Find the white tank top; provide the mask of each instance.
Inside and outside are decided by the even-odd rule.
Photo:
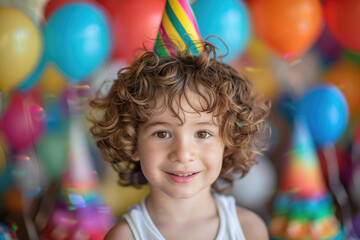
[[[235,200],[233,196],[227,196],[218,194],[214,194],[219,215],[220,221],[220,226],[215,240],[245,240],[245,239],[237,214]],[[130,209],[128,213],[124,215],[124,217],[128,223],[134,236],[136,240],[165,240],[151,219],[148,213],[145,202],[145,197],[140,204],[136,205]]]

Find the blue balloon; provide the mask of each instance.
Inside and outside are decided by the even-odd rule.
[[[348,106],[345,98],[341,91],[334,85],[325,85],[320,85],[309,91],[298,101],[296,113],[305,116],[311,133],[317,146],[324,146],[334,144],[341,136],[344,132],[347,125],[349,114]]]
[[[203,39],[209,36],[215,35],[225,42],[226,46],[219,39],[213,38],[209,41],[219,48],[222,55],[229,53],[223,60],[226,62],[230,62],[240,55],[247,45],[251,34],[251,28],[248,11],[245,5],[240,0],[198,0],[192,5],[194,13],[198,23],[201,36]]]
[[[48,25],[45,31],[45,39],[50,57],[58,67],[72,82],[77,83],[82,82],[87,77],[102,63],[110,56],[111,48],[111,33],[107,18],[104,11],[97,5],[89,3],[72,3],[66,5],[55,12],[48,21]]]

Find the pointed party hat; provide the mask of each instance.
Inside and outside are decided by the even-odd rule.
[[[52,214],[51,218],[41,233],[43,239],[61,239],[69,237],[71,238],[100,240],[104,238],[106,233],[114,223],[114,217],[111,213],[109,207],[105,205],[100,189],[100,185],[91,160],[91,156],[85,136],[83,118],[80,116],[70,116],[69,143],[68,170],[62,177],[61,187],[58,202],[56,207]]]
[[[294,192],[296,194],[305,197],[311,197],[320,194],[326,193],[327,189],[322,174],[315,147],[304,118],[300,116],[298,116],[294,123],[294,130],[292,138],[292,149],[289,153],[289,157],[284,169],[281,184],[281,190]]]
[[[193,11],[190,5],[187,0],[167,0],[161,23],[159,33],[158,33],[154,49],[154,51],[159,57],[174,56],[175,52],[170,46],[174,44],[181,50],[182,50],[188,47],[192,53],[196,54],[201,51],[201,46],[199,43],[201,39],[197,22]]]
[[[343,239],[343,234],[340,224],[336,218],[334,212],[334,208],[331,195],[329,194],[321,173],[320,166],[313,141],[307,127],[306,122],[302,116],[296,115],[294,122],[294,127],[292,139],[292,149],[288,155],[288,161],[284,168],[281,183],[280,190],[274,201],[274,215],[270,222],[270,234],[272,240],[285,239]]]

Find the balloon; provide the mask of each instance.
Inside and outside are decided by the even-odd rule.
[[[360,70],[354,65],[348,61],[340,60],[335,64],[329,67],[325,73],[323,77],[325,81],[338,87],[342,92],[344,94],[348,104],[351,116],[360,111],[360,94],[359,96],[360,88]]]
[[[24,92],[28,91],[34,87],[37,83],[43,74],[45,69],[48,62],[48,60],[47,56],[45,52],[43,52],[42,56],[38,65],[37,66],[28,78],[22,83],[20,85],[17,89],[18,90]]]
[[[42,93],[46,94],[50,94],[56,96],[58,96],[65,90],[66,86],[66,78],[59,72],[54,64],[50,63],[49,63],[45,69],[43,74],[39,82],[38,86]]]
[[[316,0],[258,0],[251,3],[251,13],[255,32],[260,38],[278,53],[289,59],[300,57],[315,43],[321,32],[322,28],[322,10],[320,1]]]
[[[296,108],[296,114],[300,114],[306,118],[311,133],[317,146],[323,146],[335,143],[342,135],[347,125],[349,111],[348,110],[348,106],[344,96],[336,86],[323,84],[316,87],[306,92],[299,101]]]
[[[118,71],[126,66],[126,63],[122,61],[116,60],[115,60],[105,64],[96,71],[91,77],[89,83],[90,87],[91,97],[95,97],[99,90],[103,97],[104,96],[108,94],[109,91],[112,86],[114,81],[117,77]]]
[[[358,25],[360,13],[360,1],[356,0],[326,0],[324,6],[324,10],[325,18],[330,30],[334,37],[343,47],[356,52],[360,53],[360,26]]]
[[[110,207],[115,216],[119,217],[126,213],[129,207],[136,204],[141,202],[144,197],[149,194],[149,185],[145,185],[138,189],[133,187],[128,187],[120,186],[117,182],[118,177],[116,173],[110,166],[111,165],[106,165],[106,174],[104,174],[105,178],[102,185],[103,187],[104,198]]]
[[[3,133],[11,149],[16,150],[21,150],[26,148],[34,144],[41,135],[43,131],[43,113],[42,108],[39,104],[39,100],[34,91],[26,93],[14,92],[10,98],[7,107],[4,109],[0,123],[0,129]]]
[[[48,20],[55,11],[64,6],[67,4],[77,2],[95,2],[92,0],[49,0],[45,6],[44,11],[44,18]]]
[[[198,0],[193,4],[193,8],[199,27],[201,35],[204,38],[213,35],[220,37],[224,42],[223,44],[219,39],[213,38],[210,41],[220,49],[221,54],[229,53],[224,59],[227,63],[233,60],[241,54],[247,45],[251,32],[251,26],[248,11],[246,5],[240,1],[236,0]]]
[[[122,0],[99,0],[100,3],[107,9],[110,14],[115,43],[113,53],[113,58],[120,59],[124,59],[129,62],[133,61],[138,53],[141,53],[138,50],[145,44],[147,48],[152,50],[154,47],[156,36],[158,32],[162,17],[162,16],[166,1],[164,0],[154,0],[150,1],[146,0],[134,0],[130,1]]]
[[[275,169],[273,165],[270,160],[263,156],[258,160],[259,164],[252,167],[249,172],[244,178],[236,180],[233,185],[232,194],[235,198],[238,205],[243,206],[249,208],[253,210],[263,210],[275,191],[276,187],[277,178]]]
[[[1,41],[0,48],[0,91],[8,92],[15,88],[20,83],[35,69],[41,57],[42,51],[42,38],[38,29],[29,17],[20,11],[16,9],[8,7],[0,7],[0,37]]]
[[[230,64],[240,72],[246,71],[246,75],[253,82],[256,89],[263,94],[267,98],[272,98],[276,95],[279,88],[276,81],[273,70],[271,67],[272,56],[267,47],[258,39],[252,38],[248,46],[241,57]]]
[[[75,83],[81,82],[87,77],[102,63],[108,58],[111,48],[111,35],[106,16],[103,10],[98,5],[85,3],[72,3],[61,8],[52,15],[48,22],[48,26],[45,30],[45,37],[50,57],[61,70],[70,78],[69,80]]]

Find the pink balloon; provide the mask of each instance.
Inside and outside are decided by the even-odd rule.
[[[24,93],[17,92],[13,93],[8,102],[6,109],[4,109],[0,123],[0,129],[4,135],[11,149],[15,151],[25,149],[29,147],[37,141],[43,131],[44,125],[44,117],[43,110],[39,103],[39,99],[36,94],[33,90],[32,92]]]

